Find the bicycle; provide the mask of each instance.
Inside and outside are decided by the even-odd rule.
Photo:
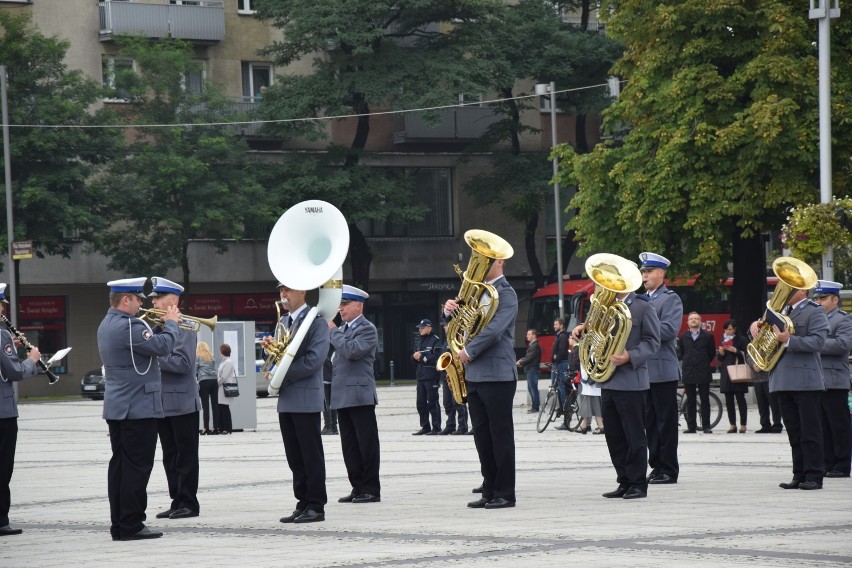
[[[539,433],[544,432],[550,423],[560,416],[565,416],[565,422],[569,428],[575,427],[580,423],[579,408],[579,404],[577,396],[577,389],[572,382],[565,382],[563,378],[555,374],[551,380],[551,384],[544,402],[541,406],[538,416],[536,428]],[[565,401],[560,404],[561,400],[561,396],[558,386],[558,381],[564,382],[566,386],[566,391],[569,387],[571,391],[566,394]]]
[[[723,411],[723,406],[719,396],[712,391],[709,391],[710,415],[710,423],[709,428],[712,429],[716,427],[721,420]],[[677,401],[679,412],[679,416],[683,416],[686,421],[687,405],[687,398],[685,395],[685,388],[682,388],[677,394]],[[702,404],[700,395],[696,394],[696,421],[698,430],[702,430],[707,427],[702,424]]]

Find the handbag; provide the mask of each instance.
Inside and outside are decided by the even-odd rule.
[[[239,388],[237,383],[223,383],[223,393],[226,398],[234,398],[239,396]]]
[[[754,372],[750,365],[742,363],[726,366],[729,380],[733,383],[740,383],[752,381],[754,378]]]

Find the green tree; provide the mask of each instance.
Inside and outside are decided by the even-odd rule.
[[[778,0],[757,0],[736,3],[700,0],[687,3],[673,0],[617,0],[604,6],[608,33],[626,43],[626,52],[614,68],[627,82],[621,96],[604,115],[609,127],[626,124],[631,128],[622,143],[598,145],[590,154],[575,157],[562,174],[565,179],[576,179],[580,188],[571,205],[581,213],[571,221],[584,252],[610,251],[634,258],[640,250],[657,250],[670,258],[677,274],[701,272],[703,282],[715,286],[732,262],[734,269],[733,316],[743,322],[758,318],[765,300],[764,280],[766,269],[762,232],[779,230],[788,206],[813,201],[817,191],[817,96],[816,25],[809,21],[806,7]],[[833,23],[834,99],[835,145],[836,185],[848,182],[850,155],[850,117],[850,26],[848,19]]]
[[[256,237],[265,238],[268,232],[260,232],[273,224],[273,209],[266,205],[268,195],[256,181],[255,174],[262,167],[246,158],[247,145],[236,138],[234,129],[218,126],[187,126],[236,118],[228,109],[232,107],[208,84],[200,93],[191,93],[186,87],[188,77],[197,69],[190,46],[177,40],[162,40],[154,43],[142,38],[124,38],[121,43],[120,55],[133,59],[136,68],[116,77],[116,96],[127,100],[124,116],[128,123],[141,124],[135,131],[125,159],[116,161],[97,186],[101,224],[87,235],[95,249],[109,258],[109,267],[131,273],[153,274],[180,267],[184,286],[189,289],[190,279],[188,248],[191,239],[206,239],[222,253],[227,249],[228,241]]]
[[[357,114],[356,127],[351,142],[342,149],[334,180],[345,179],[346,187],[338,194],[331,192],[321,195],[345,211],[350,223],[350,255],[354,283],[368,285],[371,254],[367,242],[356,223],[367,220],[403,222],[423,215],[423,206],[413,204],[411,184],[397,175],[365,166],[365,148],[371,125],[369,113],[377,107],[417,108],[452,103],[460,92],[482,92],[489,66],[470,56],[457,31],[471,22],[487,17],[501,5],[500,0],[455,0],[444,2],[425,0],[259,0],[253,3],[259,18],[270,20],[282,33],[283,39],[268,47],[266,52],[275,56],[277,63],[287,65],[301,58],[312,57],[312,73],[305,75],[286,74],[279,76],[262,101],[267,117],[279,119]],[[305,121],[276,130],[280,134],[322,137],[325,125],[320,121]]]
[[[110,159],[119,144],[118,132],[94,128],[41,128],[37,125],[91,126],[107,119],[104,112],[89,113],[89,108],[103,96],[102,86],[84,77],[79,71],[69,71],[64,62],[69,45],[67,41],[46,36],[31,28],[26,16],[16,16],[0,11],[0,63],[6,66],[8,81],[8,107],[10,127],[10,152],[13,204],[14,239],[32,240],[36,256],[53,255],[70,256],[74,236],[89,229],[96,222],[93,199],[87,190],[87,181],[98,167]],[[4,250],[8,250],[5,208],[4,202],[2,218],[3,229],[0,238]]]

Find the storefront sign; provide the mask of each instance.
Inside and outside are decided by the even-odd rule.
[[[31,259],[33,255],[33,245],[32,241],[19,241],[17,242],[12,242],[12,256],[13,260],[27,259]]]
[[[199,317],[206,317],[214,315],[224,316],[232,314],[232,308],[231,295],[225,294],[208,294],[206,295],[190,295],[187,299],[184,308],[188,314]]]
[[[276,312],[274,302],[279,299],[279,295],[275,293],[257,293],[253,294],[233,294],[233,314],[236,316],[250,316],[254,319],[269,317],[273,319]]]
[[[24,319],[34,320],[43,319],[59,319],[65,317],[65,296],[25,296],[20,298],[19,305],[19,318]]]

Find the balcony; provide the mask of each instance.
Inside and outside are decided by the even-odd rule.
[[[181,3],[172,4],[167,0],[158,1],[152,0],[146,3],[123,0],[104,0],[99,2],[100,29],[98,38],[103,42],[112,41],[116,35],[140,35],[151,38],[163,38],[170,37],[195,43],[206,44],[216,43],[222,40],[225,34],[223,0],[185,0]]]
[[[411,112],[394,115],[394,125],[393,140],[395,144],[418,142],[467,142],[475,140],[483,136],[489,126],[499,121],[501,117],[494,108],[484,107],[461,107],[434,111],[439,119],[433,123],[427,123],[423,118],[423,114],[418,112]]]

